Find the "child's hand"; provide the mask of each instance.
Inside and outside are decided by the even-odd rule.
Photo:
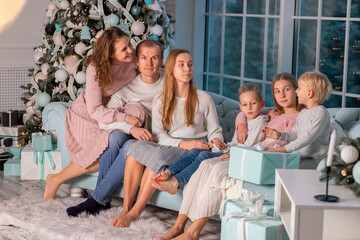
[[[210,147],[211,149],[215,146],[214,145],[219,149],[222,150],[226,148],[226,146],[219,138],[215,138],[211,140],[210,141]]]
[[[277,130],[267,127],[266,127],[262,130],[265,134],[266,138],[279,139],[280,135],[281,135],[280,132],[277,131]]]
[[[142,123],[138,118],[131,115],[126,114],[125,118],[125,122],[126,122],[137,127],[141,127],[142,125]]]
[[[242,144],[246,141],[247,137],[247,133],[248,129],[246,124],[242,123],[241,123],[237,125],[236,130],[236,137],[238,142]]]
[[[135,126],[130,129],[130,134],[135,138],[139,140],[152,141],[152,135],[148,130],[144,128],[136,127]]]
[[[279,147],[275,148],[270,148],[265,151],[269,152],[282,152],[286,153],[287,151],[285,147]]]
[[[220,159],[224,161],[228,161],[230,158],[230,153],[227,153],[222,155],[221,154]]]
[[[206,144],[202,141],[195,141],[197,140],[187,141],[184,140],[180,142],[179,147],[187,150],[191,150],[193,148],[197,148],[201,150],[208,150],[210,149],[209,145]]]

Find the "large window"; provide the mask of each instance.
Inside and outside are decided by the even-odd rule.
[[[286,71],[292,73],[297,77],[307,71],[318,70],[326,74],[332,83],[334,91],[325,105],[329,107],[360,107],[360,0],[206,0],[205,24],[206,28],[203,88],[237,100],[237,89],[245,83],[257,83],[262,90],[267,106],[273,106],[271,90],[271,80],[277,73]]]

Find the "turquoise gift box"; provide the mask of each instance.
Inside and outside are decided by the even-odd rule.
[[[10,147],[9,149],[14,158],[19,159],[21,159],[21,152],[24,147],[25,146],[20,146],[22,147]]]
[[[297,152],[291,153],[281,153],[273,152],[259,151],[254,148],[248,147],[240,147],[234,146],[230,149],[229,172],[229,176],[235,178],[249,182],[257,184],[266,185],[271,185],[275,184],[275,169],[279,168],[294,169],[298,169],[300,162],[300,156]]]
[[[230,200],[226,200],[223,205],[221,225],[221,239],[224,240],[288,240],[289,238],[283,225],[281,220],[269,216],[272,215],[273,213],[273,205],[265,202],[263,206],[268,208],[269,210],[267,214],[268,216],[261,216],[258,219],[254,218],[248,218],[244,216],[241,216],[241,213],[248,212],[249,207],[254,206],[253,204],[245,202],[239,199],[232,199]]]
[[[21,174],[21,163],[20,159],[8,159],[4,164],[4,176],[20,176]]]
[[[49,151],[53,149],[52,143],[51,136],[50,134],[38,132],[39,133],[33,133],[32,136],[32,148],[36,151]]]

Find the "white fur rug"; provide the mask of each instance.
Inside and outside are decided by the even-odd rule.
[[[152,211],[147,209],[142,213],[140,220],[136,221],[128,228],[116,228],[112,226],[111,222],[121,212],[121,207],[112,207],[110,210],[102,212],[97,216],[87,216],[84,214],[77,218],[68,217],[65,210],[68,206],[73,206],[85,200],[82,198],[61,198],[45,202],[41,198],[27,195],[30,193],[26,193],[18,198],[0,202],[0,225],[11,225],[28,230],[40,238],[49,240],[54,239],[58,240],[63,239],[104,239],[108,240],[115,239],[155,239],[165,233],[169,227],[152,213]]]

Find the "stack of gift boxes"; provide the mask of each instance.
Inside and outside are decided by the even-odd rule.
[[[273,205],[269,202],[264,202],[263,196],[259,193],[243,190],[242,199],[235,199],[225,200],[222,207],[221,240],[239,239],[250,240],[254,239],[259,240],[284,240],[289,239],[281,220],[273,217]],[[231,147],[230,151],[229,170],[229,176],[238,179],[260,185],[275,185],[275,169],[279,168],[294,169],[298,169],[300,162],[300,155],[297,153],[282,153],[268,152],[249,147]]]
[[[4,163],[4,176],[20,176],[22,180],[46,180],[47,175],[60,172],[62,168],[61,155],[60,151],[56,149],[56,144],[53,143],[50,133],[41,132],[33,133],[31,136],[31,143],[26,146],[24,140],[26,127],[23,125],[19,125],[16,120],[17,112],[10,111],[8,112],[2,112],[1,115],[0,138],[5,139],[1,141],[6,143],[8,148],[6,148],[11,154],[10,158]],[[10,146],[7,139],[12,139],[12,143]]]

